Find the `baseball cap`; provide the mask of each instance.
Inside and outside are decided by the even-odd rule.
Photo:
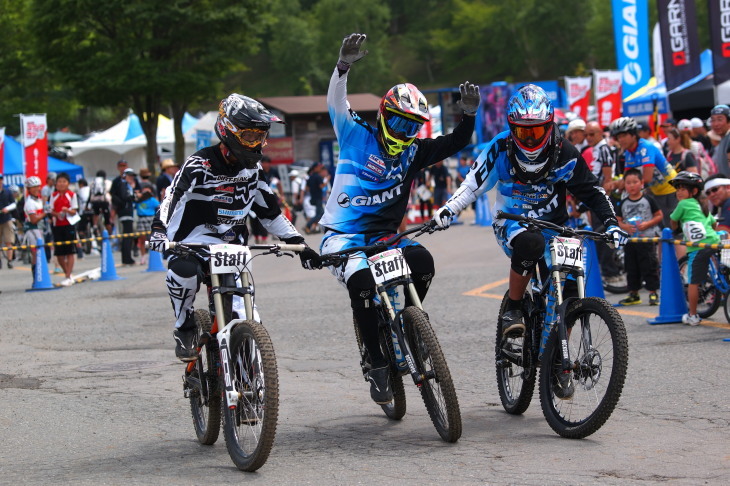
[[[571,131],[580,130],[585,130],[586,126],[586,125],[585,121],[579,118],[571,121],[568,125],[568,127],[566,131],[566,134],[573,132]]]
[[[680,131],[687,130],[691,130],[692,126],[690,120],[686,119],[682,119],[678,122],[677,127]]]
[[[299,171],[295,170],[293,170],[289,172],[289,176],[291,177],[295,177],[299,176]]]
[[[122,159],[117,162],[117,165],[126,165],[128,164],[126,160]]]
[[[131,175],[136,175],[136,174],[133,169],[129,168],[127,169],[125,169],[123,173],[124,176]]]
[[[716,105],[711,111],[711,115],[724,115],[729,118],[730,118],[730,106],[729,106],[725,104],[719,104],[721,105]]]
[[[702,120],[696,117],[693,117],[690,121],[692,129],[693,128],[700,128],[704,126],[704,124]]]
[[[646,123],[642,122],[637,122],[636,125],[636,130],[639,131],[646,131],[650,130],[649,126]]]
[[[669,118],[662,122],[661,126],[672,125],[672,126],[676,126],[676,122],[674,119],[670,118]]]

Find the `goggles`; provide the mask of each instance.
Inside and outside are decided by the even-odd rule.
[[[524,147],[530,149],[539,147],[545,139],[552,126],[552,122],[539,125],[523,126],[510,124],[510,130],[514,138]]]
[[[255,148],[264,146],[268,134],[268,130],[249,128],[240,129],[236,127],[225,117],[223,120],[227,129],[237,140],[242,146],[246,147]]]
[[[385,122],[386,121],[387,128],[392,131],[394,135],[406,138],[413,138],[417,136],[423,124],[423,121],[405,117],[402,115],[388,109]]]

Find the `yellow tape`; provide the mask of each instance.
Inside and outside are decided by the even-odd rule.
[[[99,237],[95,237],[93,238],[87,238],[67,241],[46,243],[42,246],[49,247],[82,243],[93,241],[101,241],[105,238]],[[150,230],[145,232],[136,232],[109,236],[109,239],[114,239],[130,237],[136,237],[150,235]],[[34,249],[38,247],[38,245],[20,245],[16,246],[0,247],[0,251],[16,250],[21,249],[23,250],[28,249]]]

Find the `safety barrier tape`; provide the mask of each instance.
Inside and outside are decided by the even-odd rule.
[[[664,239],[660,237],[632,237],[627,240],[634,243],[648,243],[667,242],[678,245],[693,247],[717,249],[730,249],[730,243],[718,243],[712,244],[688,242],[688,241],[672,239]]]
[[[65,245],[82,243],[94,241],[101,241],[105,239],[102,237],[93,237],[91,238],[86,238],[67,241],[53,242],[45,243],[43,247],[49,247]],[[121,238],[145,236],[150,234],[149,230],[144,232],[137,232],[114,235],[109,236],[108,239],[117,239]],[[38,245],[20,245],[16,246],[0,247],[0,251],[34,249],[38,247]]]

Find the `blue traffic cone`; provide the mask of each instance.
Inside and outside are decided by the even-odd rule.
[[[46,260],[46,255],[44,249],[44,244],[42,238],[37,238],[37,248],[35,249],[36,255],[36,262],[33,273],[33,281],[32,288],[25,290],[28,291],[51,290],[60,288],[53,285]]]
[[[662,241],[662,264],[661,271],[659,315],[655,318],[646,320],[648,323],[653,325],[657,324],[678,323],[682,321],[682,316],[688,312],[688,308],[683,284],[674,247],[671,242],[672,238],[672,231],[666,227],[662,232],[662,239],[667,241]]]
[[[160,252],[150,250],[148,254],[148,267],[146,272],[156,272],[167,271],[162,260],[162,256]]]
[[[107,229],[102,231],[102,250],[101,273],[101,277],[97,280],[101,281],[118,280],[122,278],[117,276],[116,271],[113,253]]]
[[[585,254],[585,295],[588,297],[597,297],[605,300],[605,295],[600,268],[600,264],[595,243],[593,240],[586,238],[583,242]],[[590,230],[590,226],[584,229]]]
[[[490,226],[492,223],[492,219],[489,207],[489,203],[488,198],[486,193],[476,199],[476,224],[482,226]]]

